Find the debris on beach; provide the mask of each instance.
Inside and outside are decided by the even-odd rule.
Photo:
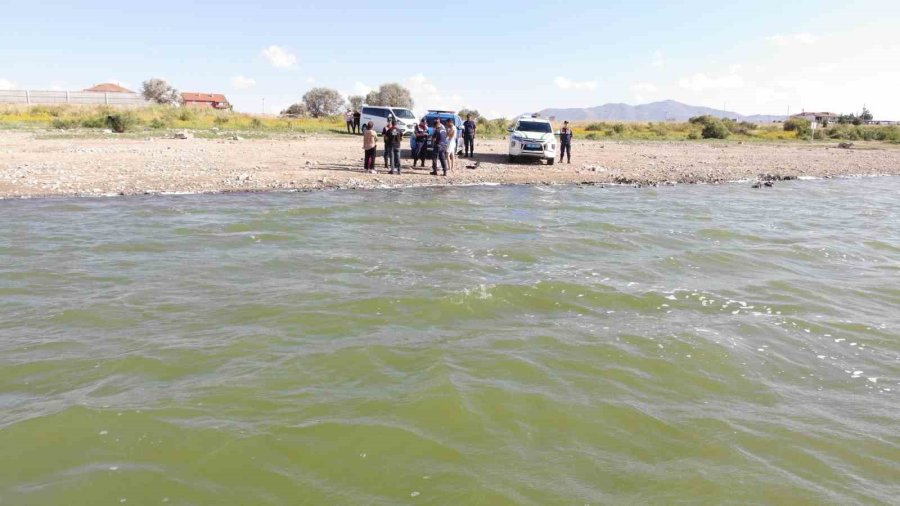
[[[854,144],[851,142],[842,142],[838,144],[838,148],[845,149],[850,149],[852,148]]]

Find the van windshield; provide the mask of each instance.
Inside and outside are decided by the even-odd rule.
[[[402,119],[415,119],[415,115],[411,111],[407,109],[394,108],[393,110],[397,118]]]
[[[524,121],[520,121],[517,130],[525,132],[548,133],[552,133],[552,126],[548,123],[542,122]]]

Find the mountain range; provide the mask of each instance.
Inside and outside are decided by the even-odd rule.
[[[787,118],[782,115],[752,115],[746,116],[736,112],[686,104],[672,100],[666,100],[642,105],[632,105],[621,103],[610,103],[596,107],[584,108],[548,108],[537,112],[544,117],[554,117],[558,120],[581,121],[664,121],[668,120],[677,121],[686,121],[691,117],[707,115],[757,123],[764,123],[778,121],[783,121]]]

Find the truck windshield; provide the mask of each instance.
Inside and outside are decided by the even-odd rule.
[[[428,126],[433,128],[438,121],[442,123],[442,124],[446,124],[446,121],[451,118],[432,117],[428,117],[430,118],[426,118]]]
[[[393,110],[397,118],[402,119],[415,119],[415,115],[408,109],[404,109],[394,108]]]
[[[525,132],[548,133],[552,133],[552,128],[549,123],[541,122],[525,121],[521,121],[519,124],[517,130]]]

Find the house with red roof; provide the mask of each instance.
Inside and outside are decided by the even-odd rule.
[[[222,110],[226,110],[232,107],[223,94],[192,92],[183,92],[181,95],[184,107],[206,108],[210,108]]]
[[[90,87],[82,91],[90,92],[113,93],[134,93],[134,92],[117,84],[113,83],[103,83]]]

